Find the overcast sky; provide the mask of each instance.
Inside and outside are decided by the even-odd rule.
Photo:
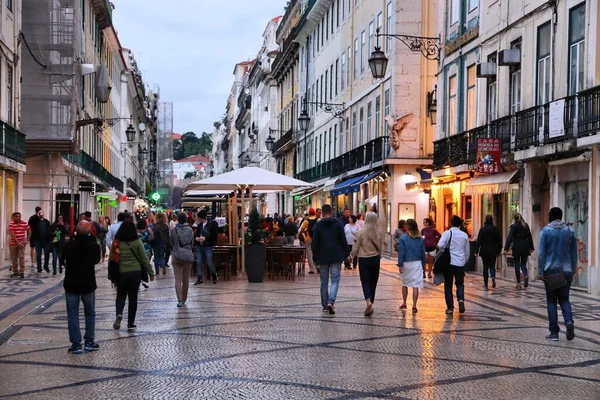
[[[233,70],[236,63],[254,58],[262,43],[262,34],[270,19],[282,14],[287,0],[152,0],[111,0],[114,5],[113,22],[123,47],[131,49],[142,71],[144,82],[151,87],[159,85],[162,100],[174,102],[174,131],[181,133],[192,131],[198,134],[214,129],[213,122],[220,120],[225,111],[226,100],[233,82]]]

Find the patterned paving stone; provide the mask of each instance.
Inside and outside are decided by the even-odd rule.
[[[187,306],[176,309],[172,273],[158,279],[149,289],[141,289],[136,334],[112,330],[115,291],[104,278],[105,272],[99,267],[98,277],[96,338],[102,349],[98,352],[76,356],[67,354],[68,340],[64,298],[54,282],[42,287],[45,294],[28,303],[24,292],[17,314],[11,314],[11,305],[0,302],[9,323],[0,327],[0,365],[3,369],[0,398],[39,399],[172,399],[185,398],[238,399],[488,399],[600,399],[600,318],[593,319],[600,307],[600,300],[580,293],[573,294],[577,336],[574,341],[547,342],[544,338],[547,328],[542,289],[534,284],[526,291],[518,291],[502,280],[498,292],[480,291],[481,277],[467,275],[467,314],[446,317],[442,288],[427,284],[422,291],[417,314],[399,311],[401,288],[394,262],[386,262],[381,275],[373,317],[363,317],[364,304],[358,273],[343,271],[335,317],[320,312],[319,279],[315,276],[300,277],[294,282],[282,280],[250,285],[243,279],[191,287]]]

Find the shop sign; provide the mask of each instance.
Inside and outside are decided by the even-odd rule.
[[[501,139],[497,138],[477,138],[477,172],[484,173],[497,173],[501,171],[499,166],[501,154]]]

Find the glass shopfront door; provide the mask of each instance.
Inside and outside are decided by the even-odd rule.
[[[588,271],[589,267],[588,256],[588,231],[589,215],[588,190],[589,186],[587,181],[581,181],[567,182],[565,185],[565,214],[564,219],[567,225],[573,229],[577,240],[578,258],[578,262],[577,269],[574,274],[572,285],[583,288],[588,288]]]

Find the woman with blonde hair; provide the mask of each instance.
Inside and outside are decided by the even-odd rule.
[[[408,288],[413,287],[413,303],[412,312],[417,313],[417,302],[419,294],[419,288],[423,288],[423,269],[427,261],[424,244],[424,240],[420,235],[417,222],[413,219],[407,219],[406,224],[407,232],[401,236],[399,243],[398,254],[398,264],[402,278],[402,292],[403,302],[399,309],[403,310],[407,308],[406,302],[408,295]]]
[[[382,253],[382,236],[379,230],[378,215],[373,212],[366,213],[364,228],[358,231],[355,236],[355,240],[348,262],[358,255],[359,270],[360,278],[366,303],[366,308],[363,315],[368,316],[372,315],[374,311],[373,306],[380,268],[380,261]]]

